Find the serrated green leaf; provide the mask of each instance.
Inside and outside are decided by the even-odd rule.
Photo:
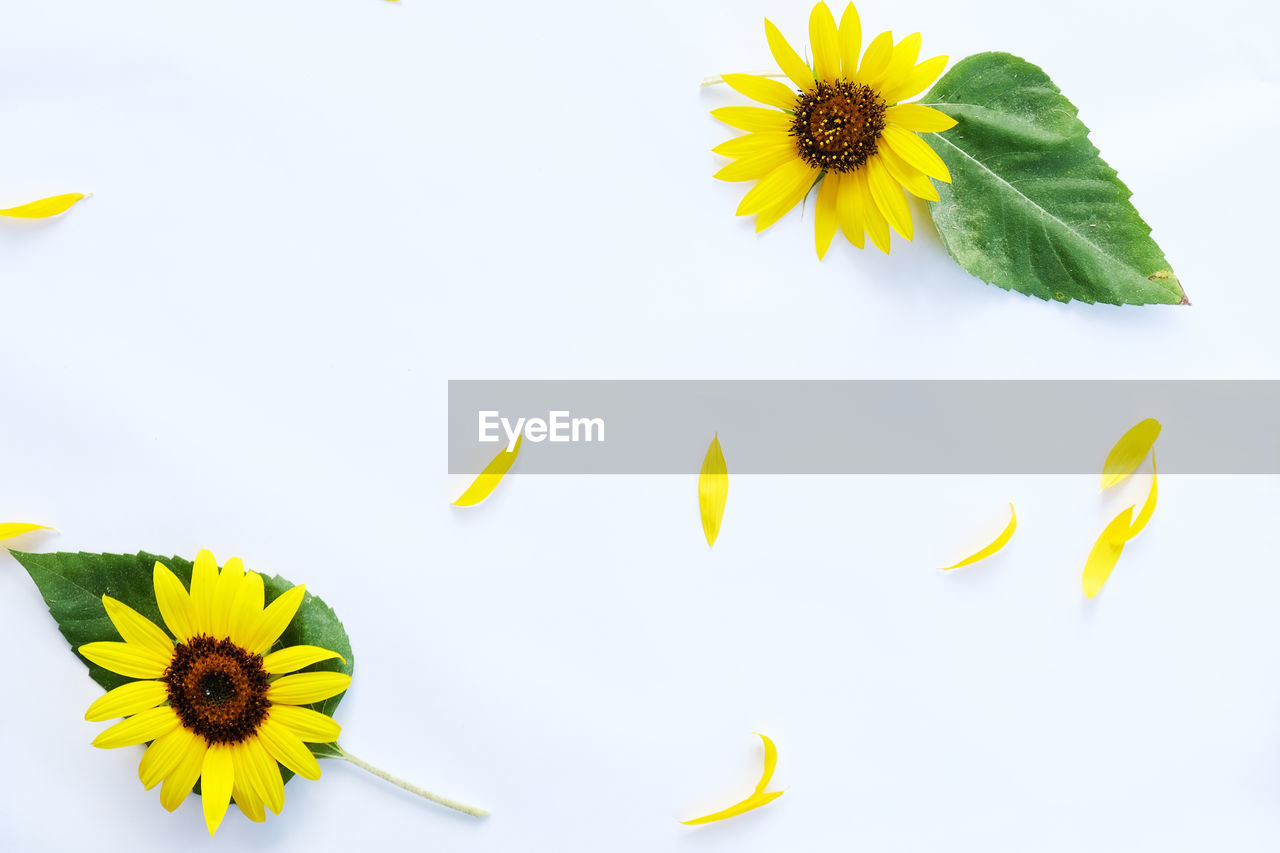
[[[189,588],[193,562],[177,557],[160,557],[144,552],[133,555],[74,553],[28,553],[13,551],[12,555],[28,571],[44,599],[58,627],[74,651],[86,643],[121,639],[107,616],[101,599],[104,594],[122,601],[163,628],[164,624],[156,602],[152,578],[155,561],[168,567]],[[346,632],[333,610],[321,599],[307,591],[295,617],[272,649],[301,644],[315,645],[338,652],[346,661],[329,660],[307,667],[305,671],[330,670],[353,674],[353,655]],[[91,677],[107,691],[134,679],[115,674],[81,657],[77,650],[76,655],[87,666]],[[267,604],[296,584],[277,576],[263,576],[265,600]],[[307,707],[332,716],[345,693]],[[307,744],[317,757],[337,757],[340,753],[330,744]],[[286,783],[293,773],[280,767]]]
[[[958,62],[921,101],[957,119],[956,128],[922,135],[947,164],[954,183],[938,185],[940,201],[930,203],[930,211],[946,249],[965,269],[986,282],[1048,300],[1117,304],[1188,303],[1181,286],[1130,200],[1130,192],[1088,139],[1088,128],[1077,118],[1077,110],[1039,67],[1008,53],[980,53]]]

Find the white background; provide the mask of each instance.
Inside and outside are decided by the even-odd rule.
[[[705,74],[770,67],[760,19],[767,14],[801,44],[808,2],[495,3],[357,0],[8,2],[0,13],[0,203],[80,189],[96,195],[56,222],[0,222],[1,520],[45,521],[62,531],[11,542],[16,548],[194,554],[202,546],[305,583],[337,608],[357,652],[356,680],[338,714],[349,750],[418,782],[494,810],[482,823],[419,802],[349,766],[325,762],[323,780],[289,784],[285,814],[257,827],[234,812],[210,843],[195,797],[172,816],[135,779],[140,749],[94,750],[83,710],[100,692],[68,650],[21,567],[1,556],[0,846],[7,850],[346,849],[359,843],[447,851],[885,851],[1274,850],[1280,842],[1280,635],[1275,480],[1165,478],[1156,516],[1096,601],[1083,600],[1078,574],[1097,531],[1143,488],[1100,496],[1094,479],[733,479],[721,540],[708,552],[698,523],[694,475],[714,425],[690,423],[689,478],[512,478],[482,507],[463,514],[447,505],[465,484],[445,477],[445,382],[451,378],[1278,378],[1273,237],[1278,86],[1275,10],[1244,0],[1199,4],[1089,0],[1043,8],[1006,0],[866,2],[865,30],[924,31],[925,55],[1007,49],[1041,64],[1076,103],[1181,277],[1194,307],[1138,309],[1046,304],[981,284],[953,265],[918,208],[917,239],[886,256],[837,243],[824,263],[813,258],[811,216],[795,212],[762,237],[731,214],[744,187],[715,183],[713,146],[730,134],[706,110],[740,98],[696,86]],[[761,762],[756,729],[779,743],[778,802],[732,822],[692,829],[677,821],[726,806],[751,791]],[[993,537],[1013,500],[1022,526],[1001,556],[954,574],[935,571]]]

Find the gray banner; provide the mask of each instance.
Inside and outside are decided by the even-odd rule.
[[[731,474],[853,474],[1014,475],[1097,474],[1114,442],[1135,423],[1151,416],[1164,425],[1156,449],[1162,474],[1280,475],[1280,381],[1152,381],[559,381],[454,380],[449,382],[449,473],[475,475],[518,434],[525,435],[513,474],[696,474],[710,440],[718,433]],[[482,425],[493,441],[480,441]]]

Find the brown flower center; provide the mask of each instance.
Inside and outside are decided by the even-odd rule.
[[[176,645],[172,660],[164,675],[170,704],[185,727],[201,736],[210,744],[232,744],[241,742],[253,734],[266,716],[270,704],[266,697],[268,679],[261,658],[225,639],[216,640],[206,635],[199,635]]]
[[[819,82],[812,91],[800,93],[790,132],[796,139],[799,156],[810,165],[821,170],[843,173],[857,170],[876,152],[878,140],[885,127],[885,102],[874,90],[865,85],[842,80]]]

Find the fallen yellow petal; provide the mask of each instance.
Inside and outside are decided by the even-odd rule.
[[[682,822],[686,825],[705,824],[736,816],[771,802],[783,794],[783,791],[765,792],[764,789],[771,780],[777,761],[776,747],[770,738],[760,733],[756,733],[761,737],[765,750],[763,771],[762,776],[751,796],[732,806],[720,811]]]
[[[968,565],[986,558],[998,552],[1009,542],[1017,527],[1017,519],[1014,504],[1010,503],[1011,518],[1003,532],[988,545],[968,557],[953,565],[943,568],[942,570],[949,570]]]
[[[11,217],[32,219],[52,217],[65,212],[86,196],[81,193],[70,193],[50,197],[7,209],[0,209],[0,215]]]
[[[1100,534],[1088,557],[1082,578],[1082,585],[1085,595],[1090,599],[1096,596],[1107,580],[1117,562],[1127,540],[1134,507],[1130,506],[1114,518]]]
[[[1126,541],[1134,538],[1144,529],[1153,514],[1157,500],[1157,483],[1156,460],[1152,451],[1152,479],[1147,498],[1139,514],[1125,535]]]
[[[23,523],[0,523],[0,540],[8,539],[36,530],[49,530],[54,529],[47,526],[35,524]]]
[[[523,436],[517,437],[514,448],[501,450],[462,494],[452,503],[456,506],[473,506],[485,500],[499,484],[514,462],[520,450]]]
[[[701,518],[705,536],[709,546],[713,546],[719,534],[728,492],[728,477],[726,464],[717,434],[709,445],[699,474],[698,489]]]
[[[1115,444],[1104,461],[1102,477],[1102,489],[1107,489],[1121,482],[1133,473],[1140,465],[1152,448],[1161,430],[1161,424],[1152,417],[1138,423],[1124,434]]]

